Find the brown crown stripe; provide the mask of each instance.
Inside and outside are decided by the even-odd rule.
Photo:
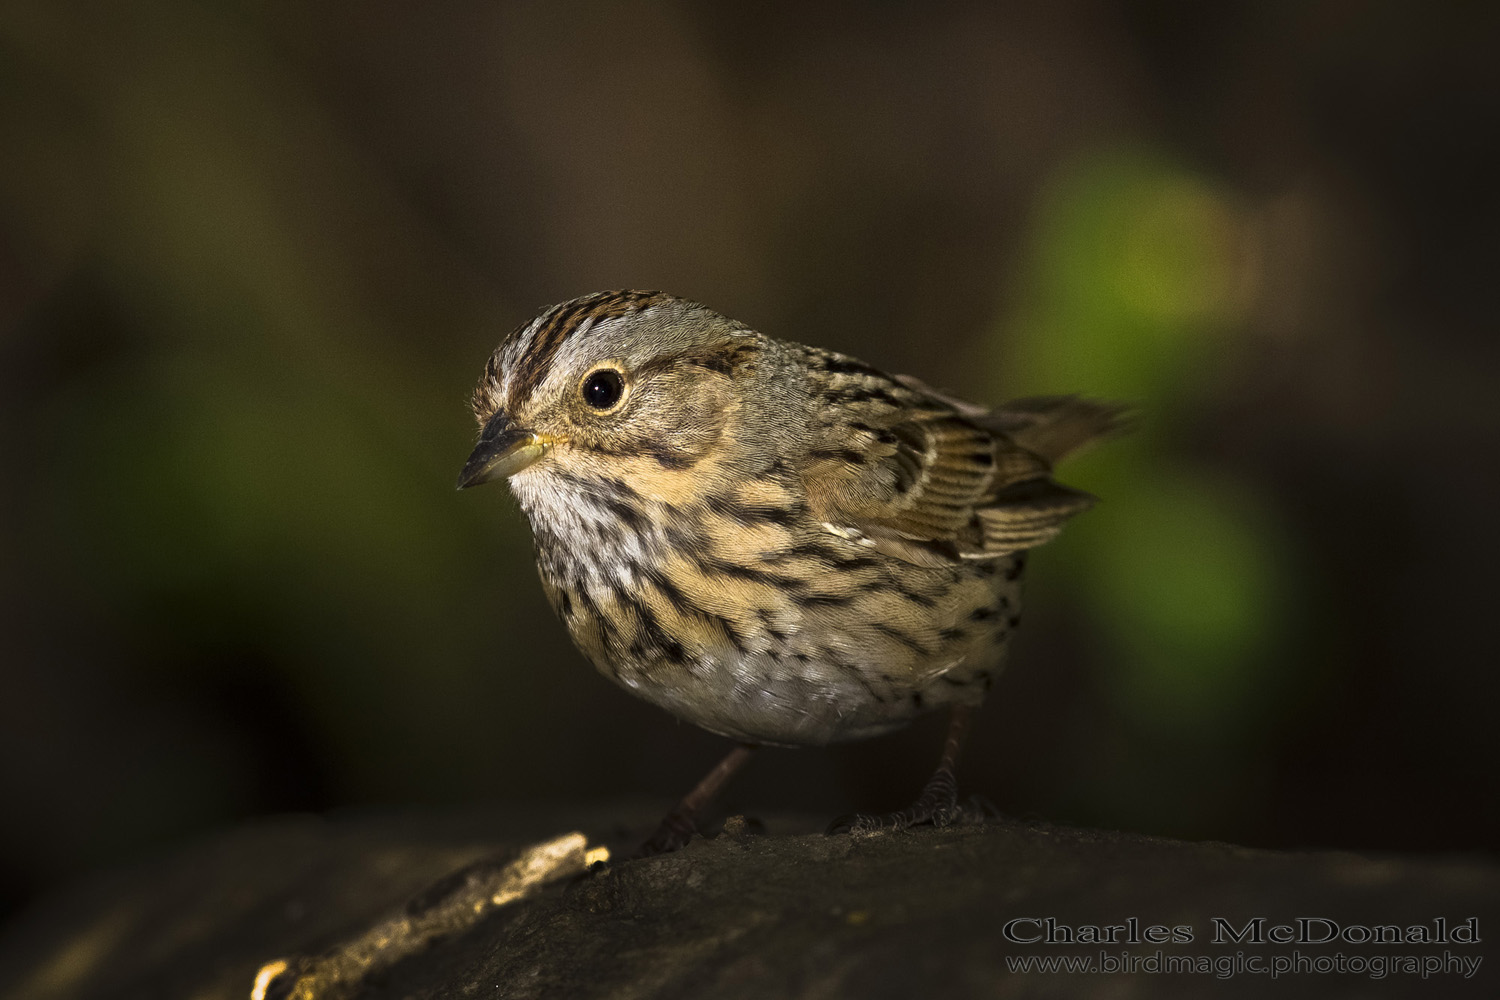
[[[584,325],[630,314],[670,299],[669,295],[657,291],[615,290],[590,294],[555,306],[534,321],[531,342],[519,359],[511,379],[509,406],[513,408],[528,397],[543,380],[552,359],[564,341]]]

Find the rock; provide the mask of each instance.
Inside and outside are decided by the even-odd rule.
[[[1334,852],[1283,853],[1009,821],[853,837],[784,832],[811,825],[774,821],[767,836],[742,817],[730,818],[729,833],[659,858],[590,865],[586,847],[606,840],[621,857],[650,824],[628,831],[581,812],[569,816],[505,815],[291,818],[241,829],[164,858],[82,881],[24,913],[0,941],[0,995],[29,1000],[104,998],[249,998],[259,972],[274,962],[259,986],[266,997],[446,998],[451,997],[879,997],[1174,996],[1495,995],[1494,972],[1481,964],[1500,928],[1500,867],[1485,859],[1370,857]],[[1046,971],[1027,962],[1092,962],[1093,973]]]

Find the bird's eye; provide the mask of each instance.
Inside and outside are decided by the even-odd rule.
[[[624,387],[624,382],[620,373],[612,369],[602,369],[589,375],[582,384],[582,395],[587,404],[597,409],[607,409],[615,404],[621,397]]]

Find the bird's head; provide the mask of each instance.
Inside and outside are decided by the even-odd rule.
[[[509,477],[544,477],[623,481],[657,496],[679,492],[693,476],[723,475],[740,450],[744,388],[755,381],[763,339],[744,326],[695,303],[656,292],[618,291],[597,293],[551,307],[507,337],[492,355],[472,400],[481,435],[459,477],[459,489]]]

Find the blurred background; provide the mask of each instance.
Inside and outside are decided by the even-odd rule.
[[[630,797],[666,808],[723,752],[724,743],[633,699],[592,672],[543,603],[523,517],[503,488],[456,495],[452,485],[476,433],[465,400],[493,346],[543,305],[603,287],[660,288],[703,301],[770,334],[839,349],[976,399],[1067,390],[1139,401],[1142,427],[1068,466],[1063,478],[1105,500],[1032,560],[1026,623],[966,756],[962,782],[1014,815],[1259,846],[1435,851],[1493,849],[1500,826],[1495,646],[1500,363],[1493,294],[1499,214],[1489,142],[1500,113],[1494,6],[1310,3],[651,3],[145,2],[120,6],[22,0],[0,6],[0,913],[60,879],[267,813]],[[727,794],[726,809],[823,815],[906,805],[935,762],[943,723],[932,720],[896,737],[825,751],[766,751]]]

